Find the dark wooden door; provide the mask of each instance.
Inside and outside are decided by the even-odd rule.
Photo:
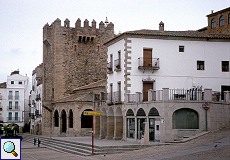
[[[143,101],[148,101],[148,91],[149,89],[153,89],[153,82],[144,82],[143,85]]]
[[[144,67],[151,67],[152,65],[152,49],[144,49],[143,57],[144,65],[143,63]]]

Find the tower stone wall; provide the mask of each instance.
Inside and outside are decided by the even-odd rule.
[[[75,27],[70,27],[70,21],[66,18],[62,27],[60,19],[56,19],[51,25],[47,24],[43,27],[43,65],[44,69],[43,80],[43,128],[44,134],[51,134],[52,130],[52,124],[53,118],[51,114],[55,106],[55,101],[59,100],[67,96],[71,95],[76,88],[87,85],[91,83],[106,79],[107,67],[107,49],[103,44],[107,41],[114,37],[114,27],[113,23],[105,24],[101,21],[98,28],[96,28],[96,22],[94,19],[91,23],[91,27],[87,18],[83,23],[83,27],[81,24],[81,20],[78,18],[75,24]]]

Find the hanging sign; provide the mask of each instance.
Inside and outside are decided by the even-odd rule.
[[[206,110],[210,109],[208,102],[206,102],[202,104],[203,109]]]
[[[102,112],[90,111],[84,111],[83,114],[85,116],[101,116],[102,114]]]

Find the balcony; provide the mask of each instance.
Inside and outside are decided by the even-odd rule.
[[[13,100],[13,95],[8,95],[8,100]]]
[[[145,58],[145,60],[143,57],[139,57],[138,60],[138,69],[143,70],[158,70],[160,68],[159,65],[159,58],[153,58],[149,59]]]
[[[41,100],[41,98],[40,94],[37,94],[35,100],[37,101]]]
[[[17,96],[19,95],[15,96],[15,100],[19,100],[19,96]]]
[[[115,71],[120,71],[121,69],[120,59],[116,59],[114,62],[114,65]]]
[[[7,122],[9,123],[16,122],[20,122],[20,117],[7,117]]]
[[[122,95],[121,91],[116,91],[118,92],[112,92],[111,94],[111,92],[107,94],[107,100],[106,101],[108,105],[117,104],[121,104],[122,103],[121,98],[121,93]]]
[[[20,110],[20,106],[7,106],[7,110],[10,111],[19,111]]]
[[[112,63],[113,62],[109,62],[108,64],[107,62],[107,69],[108,73],[112,73],[113,72]]]
[[[29,113],[29,117],[32,119],[36,118],[35,117],[35,114],[33,113]]]
[[[116,91],[118,92],[114,92],[113,95],[114,98],[113,101],[115,104],[120,104],[121,102],[121,91]]]

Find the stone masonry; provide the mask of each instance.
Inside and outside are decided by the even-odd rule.
[[[43,27],[43,65],[44,69],[43,80],[43,128],[43,134],[52,134],[53,112],[55,108],[55,102],[64,98],[71,95],[75,89],[98,81],[106,79],[107,67],[107,50],[103,43],[114,37],[114,26],[112,22],[104,24],[102,21],[99,24],[99,28],[96,28],[96,22],[94,19],[91,23],[90,27],[89,22],[86,18],[83,28],[81,25],[81,20],[77,19],[76,23],[74,28],[70,26],[70,22],[67,18],[64,22],[64,26],[61,25],[61,19],[56,19],[51,25],[47,24]]]

